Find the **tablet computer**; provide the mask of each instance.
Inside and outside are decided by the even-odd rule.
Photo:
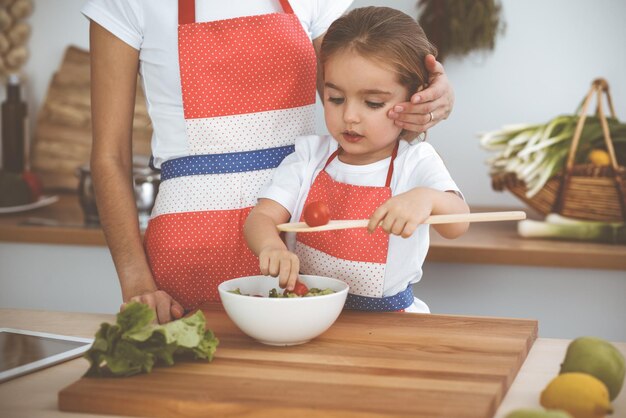
[[[28,373],[80,356],[91,347],[93,339],[66,336],[62,335],[8,328],[0,328],[0,382]]]

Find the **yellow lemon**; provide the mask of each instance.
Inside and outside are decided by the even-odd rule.
[[[561,409],[568,412],[575,418],[601,418],[613,412],[609,397],[608,389],[601,381],[594,377],[585,373],[571,372],[573,373],[563,373],[554,378],[546,387],[541,394],[540,402],[543,407],[549,409]]]
[[[600,149],[593,149],[589,154],[588,158],[591,163],[598,166],[607,166],[611,164],[610,158],[609,154],[605,151]]]

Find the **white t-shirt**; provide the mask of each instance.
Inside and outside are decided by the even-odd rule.
[[[140,70],[148,110],[153,126],[152,151],[156,166],[169,159],[190,155],[183,115],[181,84],[179,72],[178,47],[178,2],[174,0],[88,0],[82,11],[85,16],[99,24],[123,41],[139,51]],[[324,34],[332,22],[343,14],[353,0],[289,0],[290,4],[310,39],[315,39]],[[282,8],[278,0],[245,0],[207,1],[196,0],[196,21],[201,22],[219,20],[237,17],[281,12]]]
[[[276,201],[288,210],[292,217],[291,221],[295,222],[299,221],[309,190],[318,173],[322,170],[331,154],[337,149],[338,143],[330,136],[304,136],[296,139],[295,152],[286,157],[275,171],[271,182],[261,192],[258,198],[267,198]],[[416,187],[426,187],[442,191],[453,191],[460,193],[458,187],[453,180],[440,157],[429,143],[421,142],[411,144],[401,140],[390,185],[393,197]],[[412,236],[407,239],[390,234],[383,296],[392,296],[405,289],[410,284],[418,282],[422,275],[422,265],[429,247],[429,225],[420,225]],[[332,179],[339,182],[363,186],[384,186],[389,168],[390,157],[367,165],[349,165],[336,158],[326,167],[326,171]],[[287,246],[292,252],[295,248],[295,234],[289,232],[286,236]]]

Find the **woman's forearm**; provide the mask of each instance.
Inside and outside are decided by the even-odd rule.
[[[91,101],[93,129],[91,168],[101,224],[119,277],[124,301],[143,293],[155,290],[155,285],[142,244],[132,182],[132,130],[139,60],[138,51],[129,46],[93,21],[90,26],[91,84]]]
[[[92,172],[100,220],[105,236],[120,282],[123,300],[126,301],[132,297],[148,292],[156,290],[156,286],[152,277],[143,246],[131,177],[131,167],[119,161],[115,161],[104,159],[92,159]]]

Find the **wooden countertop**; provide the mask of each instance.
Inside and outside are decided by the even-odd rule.
[[[84,359],[76,359],[0,384],[0,416],[37,418],[41,417],[60,418],[64,417],[87,418],[101,417],[101,415],[59,412],[57,405],[57,396],[59,391],[79,379],[86,370],[87,365]],[[538,401],[540,392],[552,378],[558,374],[559,365],[564,356],[569,340],[563,340],[539,338],[534,344],[527,358],[495,415],[496,418],[501,418],[514,409],[539,407]],[[24,310],[5,310],[0,310],[0,327],[8,327],[92,338],[101,322],[114,322],[114,315],[107,315]],[[616,417],[626,414],[626,389],[613,402]],[[616,347],[626,355],[626,343],[615,343]]]
[[[435,233],[431,233],[431,245],[427,257],[427,261],[554,267],[619,270],[626,270],[626,246],[577,242],[530,239],[523,239],[517,235],[515,222],[489,222],[487,223],[473,223],[466,235],[454,240],[445,240]],[[46,207],[23,213],[0,215],[0,242],[106,246],[105,239],[100,227],[83,227],[83,215],[76,196],[72,194],[62,195],[58,202]],[[59,226],[26,225],[25,222],[39,220],[57,223]],[[520,210],[520,208],[474,208],[475,212],[498,210]],[[530,217],[534,216],[529,209],[524,208]]]

